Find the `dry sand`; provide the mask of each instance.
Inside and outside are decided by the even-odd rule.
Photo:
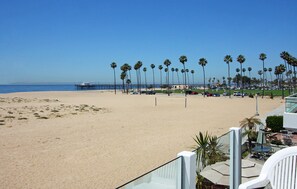
[[[255,99],[245,98],[212,97],[206,98],[199,96],[188,96],[188,107],[184,109],[184,97],[178,95],[168,96],[158,95],[154,96],[114,94],[110,92],[94,91],[89,92],[82,91],[78,92],[43,92],[4,94],[0,95],[0,188],[114,188],[174,158],[179,151],[190,150],[194,143],[192,137],[200,131],[205,131],[218,136],[229,131],[230,127],[238,126],[241,119],[255,115]],[[259,98],[259,112],[261,116],[278,107],[284,102],[278,98],[273,100]],[[155,97],[157,97],[157,104],[155,108]]]

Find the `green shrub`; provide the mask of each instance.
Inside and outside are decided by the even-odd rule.
[[[283,126],[283,116],[268,116],[266,119],[266,126],[271,129],[272,132],[278,132],[283,129],[284,129]]]

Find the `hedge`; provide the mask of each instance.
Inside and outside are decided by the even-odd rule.
[[[272,132],[279,132],[279,131],[284,129],[283,126],[283,116],[268,116],[266,119],[266,126],[271,129]]]

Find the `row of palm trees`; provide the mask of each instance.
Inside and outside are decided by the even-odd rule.
[[[296,73],[297,59],[285,51],[280,53],[280,57],[285,61],[285,65],[281,64],[275,67],[275,72],[274,72],[277,77],[277,79],[283,81],[283,75],[285,72],[287,82],[289,83],[291,89],[295,90],[296,86]],[[262,62],[262,70],[259,70],[258,73],[262,79],[262,98],[265,93],[265,75],[268,70],[270,72],[271,80],[272,82],[272,75],[271,77],[272,68],[265,68],[265,61],[267,57],[265,53],[260,53],[259,58]],[[184,86],[187,86],[187,82],[189,83],[189,77],[188,73],[191,72],[193,79],[193,85],[194,83],[194,70],[189,71],[186,67],[187,57],[183,55],[179,57],[179,62],[183,65],[183,69],[181,71],[183,78],[183,82]],[[129,64],[125,63],[125,64],[121,66],[121,78],[123,81],[123,89],[125,84],[126,79],[127,89],[131,83],[131,74],[130,70],[133,68]],[[168,91],[169,89],[169,70],[173,71],[172,72],[172,84],[174,77],[174,72],[178,73],[177,74],[178,83],[180,83],[178,74],[179,68],[169,68],[172,62],[168,59],[166,59],[163,64],[167,67],[164,70],[166,74],[166,83]],[[243,63],[246,61],[244,55],[240,55],[237,57],[237,61],[240,65],[240,68],[235,69],[238,75],[240,71],[241,87],[241,92],[243,95],[244,84],[243,79],[244,79],[243,75],[246,71],[246,68],[242,68]],[[141,68],[143,65],[141,61],[137,61],[135,65],[134,64],[134,69],[136,72],[137,87],[140,91],[141,79]],[[230,91],[231,87],[230,64],[233,60],[231,55],[227,55],[224,57],[224,61],[228,66],[228,81],[229,95],[231,98]],[[200,58],[198,62],[199,65],[202,66],[203,72],[203,76],[204,96],[205,94],[205,67],[208,63],[205,58]],[[116,93],[116,76],[115,69],[118,65],[114,62],[110,64],[114,71],[114,75],[115,95]],[[153,75],[153,88],[155,88],[155,74],[154,70],[156,66],[153,64],[150,65]],[[160,83],[162,86],[162,75],[163,65],[159,65],[158,68],[160,71]],[[144,66],[143,71],[145,75],[145,83],[147,87],[146,74],[147,68]],[[251,67],[248,67],[249,76],[251,77],[250,72],[251,74],[252,69]],[[127,72],[129,72],[129,78],[127,73]]]

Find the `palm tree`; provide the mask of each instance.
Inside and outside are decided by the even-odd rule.
[[[127,69],[129,71],[129,75],[130,83],[132,83],[131,72],[130,72],[132,68],[129,64],[126,63]]]
[[[185,78],[184,75],[185,71],[186,70],[182,69],[181,70],[183,82]]]
[[[268,72],[269,70],[271,80],[270,81],[272,87],[272,76],[271,71],[272,73],[272,68],[268,68]]]
[[[140,67],[141,68],[143,64],[141,61],[137,61],[138,66],[139,68],[138,67],[139,77],[139,85],[140,91],[141,91],[141,88],[142,88],[141,85],[142,85],[141,78],[141,73],[140,69],[141,71]],[[140,92],[140,96],[141,94],[142,93]]]
[[[267,73],[268,69],[266,68],[263,69],[264,73],[263,71],[264,74],[262,75],[266,75],[263,77],[265,78],[265,82],[264,83],[266,87],[267,85]]]
[[[145,67],[144,66],[143,71],[145,75],[145,86],[147,92],[147,79],[146,74],[147,68]]]
[[[135,65],[134,64],[134,68],[136,72],[137,80],[138,90],[140,93],[141,94],[140,90],[141,92],[141,74],[140,69],[142,66],[142,62],[141,61],[137,61]]]
[[[126,81],[127,87],[127,95],[129,92],[129,86],[131,83],[131,79],[127,79]]]
[[[120,77],[123,83],[123,90],[125,93],[125,82],[124,81],[127,75],[125,71],[122,71],[121,76]]]
[[[165,68],[164,71],[166,73],[165,80],[166,82],[165,83],[169,82],[168,81],[167,75],[168,71],[168,68]]]
[[[232,55],[226,55],[224,58],[224,62],[226,62],[228,66],[228,78],[232,78],[230,76],[230,64],[233,60],[231,56]],[[231,98],[231,91],[230,93],[231,87],[231,81],[230,83],[231,79],[228,79],[229,94],[229,98]]]
[[[251,87],[251,78],[252,80],[251,75],[252,68],[250,67],[248,67],[249,76],[250,78],[249,87]]]
[[[222,152],[221,149],[222,145],[220,144],[218,139],[216,136],[212,136],[207,133],[207,131],[204,135],[202,132],[198,132],[200,133],[193,138],[196,144],[192,147],[196,152],[196,160],[197,164],[198,172],[205,168],[208,165],[210,165],[220,161],[226,160],[226,158]]]
[[[285,66],[286,70],[287,68],[287,61],[290,55],[288,52],[284,51],[280,53],[280,57],[284,60]]]
[[[186,71],[187,77],[187,81],[188,85],[190,85],[189,78],[189,69],[184,70]]]
[[[284,60],[285,67],[288,72],[290,73],[292,73],[288,71],[291,71],[291,63],[289,62],[290,60],[291,55],[287,52],[286,51],[282,51],[284,52],[280,53],[280,57]],[[291,80],[289,82],[290,84],[292,83],[292,79],[291,74],[288,74],[287,77],[287,79]],[[292,86],[290,85],[289,90],[291,90]]]
[[[246,68],[244,68],[242,69],[243,75],[244,76],[245,76]]]
[[[217,136],[209,136],[208,146],[207,151],[207,157],[208,161],[207,163],[208,165],[215,164],[217,162],[223,161],[227,158],[225,158],[223,152],[221,150],[222,144],[219,143],[219,138],[218,140]]]
[[[180,84],[179,74],[178,73],[179,69],[177,68],[175,68],[176,74],[177,72],[178,84]]]
[[[196,156],[198,170],[200,171],[207,166],[207,149],[209,142],[209,136],[207,132],[204,134],[200,132],[199,133],[199,134],[195,136],[194,140],[196,144],[194,147],[194,149],[196,150],[197,158]],[[201,165],[201,167],[199,166]],[[200,163],[201,161],[201,164]]]
[[[169,66],[171,65],[171,61],[168,59],[167,58],[164,62],[164,64],[167,68],[167,89],[168,97],[170,95],[169,92]]]
[[[243,86],[245,86],[245,82],[244,81],[246,80],[244,80],[246,69],[247,68],[243,68],[242,70],[243,74],[243,79],[242,77],[243,81]]]
[[[262,88],[263,86],[262,93],[262,99],[264,97],[265,87],[265,82],[264,84],[265,80],[265,78],[264,74],[265,76],[264,71],[264,62],[267,57],[266,58],[266,54],[262,53],[259,55],[259,59],[263,62],[263,70],[262,68],[263,74],[263,83]]]
[[[117,66],[118,65],[114,62],[111,63],[111,68],[113,69],[114,73],[114,89],[116,95],[116,78],[115,69]]]
[[[182,62],[183,66],[184,72],[186,70],[185,65],[186,61],[187,63],[187,57],[185,55],[181,55],[183,56],[180,56],[179,60],[181,64]],[[184,77],[185,81],[184,79],[185,90],[186,90],[186,72],[185,74],[185,79]],[[186,92],[185,92],[185,96],[187,96]]]
[[[154,70],[155,66],[156,65],[152,64],[149,66],[152,68],[153,76],[153,87],[155,91],[155,79]]]
[[[211,87],[211,83],[212,79],[211,76],[208,80],[209,89]]]
[[[293,80],[293,87],[294,91],[293,91],[295,94],[296,86],[296,73],[297,59],[295,57],[291,56],[290,55],[288,59],[288,63],[292,68],[293,66],[293,75],[294,73]]]
[[[194,75],[195,71],[193,70],[191,70],[192,78],[192,84],[194,87]]]
[[[122,71],[123,72],[126,74],[121,73],[121,77],[123,75],[125,75],[125,79],[127,79],[127,75],[128,67],[129,65],[125,63],[126,64],[123,64],[120,68]],[[123,82],[123,86],[124,86],[124,80]],[[123,87],[124,90],[125,93],[125,90]]]
[[[174,76],[175,68],[172,67],[171,69],[172,73],[172,86],[174,83]]]
[[[226,80],[224,79],[227,79],[223,76],[222,78],[223,82],[223,86],[226,86]]]
[[[242,65],[245,61],[245,57],[243,55],[239,55],[237,58],[237,60],[240,64],[241,68],[241,87],[242,87],[241,91],[242,97],[244,97],[243,90],[243,84],[242,69]]]
[[[238,77],[236,77],[237,87],[239,87],[239,81]],[[239,75],[240,69],[238,68],[236,68],[237,75]]]
[[[162,89],[162,72],[163,66],[161,65],[160,64],[158,68],[160,71],[160,85]]]
[[[206,66],[207,62],[208,61],[204,58],[200,58],[198,64],[202,66],[203,70],[204,80],[204,98],[205,96],[205,92],[206,94],[205,87],[205,71],[204,67]]]
[[[251,67],[248,67],[249,76],[251,79],[251,74],[249,73],[253,70],[252,69]]]
[[[261,77],[263,73],[261,69],[260,71],[259,69],[258,74],[260,77],[259,79],[261,82],[262,78],[263,77]]]
[[[248,137],[249,149],[250,153],[252,149],[252,139],[255,134],[255,129],[256,125],[263,125],[263,124],[260,119],[255,117],[256,116],[251,116],[253,117],[243,119],[240,123],[240,126],[245,129],[245,133],[244,131],[243,135]]]
[[[275,66],[274,74],[276,75],[277,80],[278,84],[278,88],[280,88],[280,79],[279,75],[280,75],[279,71],[278,66]]]
[[[282,64],[280,64],[277,68],[277,70],[279,74],[280,76],[281,74],[281,81],[282,95],[282,99],[284,99],[284,94],[283,79],[283,74],[286,70],[285,66]]]
[[[139,75],[138,71],[139,69],[139,65],[136,63],[134,66],[134,70],[136,71],[136,75],[137,85],[137,90],[139,93],[140,88],[139,87]]]

